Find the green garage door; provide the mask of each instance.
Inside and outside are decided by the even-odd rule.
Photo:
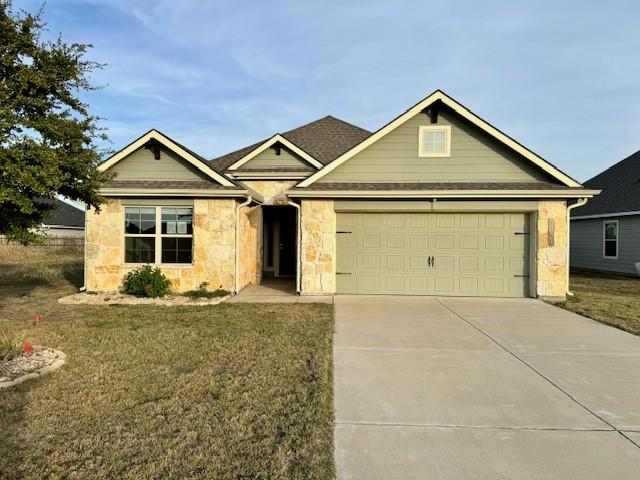
[[[522,297],[528,295],[529,252],[528,215],[521,213],[337,213],[337,293]]]

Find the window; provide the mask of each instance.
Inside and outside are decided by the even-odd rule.
[[[418,152],[420,157],[450,157],[451,132],[451,126],[419,126],[419,143]]]
[[[156,214],[155,207],[125,207],[125,263],[155,263],[155,250]]]
[[[125,207],[125,263],[174,263],[187,264],[192,263],[193,231],[193,209],[189,207]]]
[[[618,233],[619,227],[618,220],[612,220],[608,221],[603,221],[603,254],[604,258],[608,258],[617,259],[618,255]]]
[[[162,263],[192,263],[192,208],[162,208]]]

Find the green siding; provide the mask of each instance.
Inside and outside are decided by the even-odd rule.
[[[418,135],[419,127],[432,125],[425,114],[418,114],[323,177],[317,183],[328,182],[435,182],[450,181],[454,182],[549,181],[550,177],[535,166],[452,111],[444,110],[439,116],[437,125],[451,125],[451,157],[418,157]]]
[[[337,249],[336,280],[338,293],[519,297],[528,296],[529,246],[529,225],[528,214],[522,213],[337,213]]]
[[[116,180],[148,180],[152,181],[171,180],[183,181],[204,180],[212,180],[200,172],[194,167],[171,151],[163,148],[159,160],[155,160],[152,151],[144,148],[137,150],[127,157],[112,167],[110,171],[117,173]]]
[[[311,167],[308,163],[295,154],[284,148],[280,148],[280,155],[277,155],[274,149],[270,147],[238,168],[238,172],[244,169],[263,169],[267,170],[273,168],[283,168],[292,167],[296,168],[305,167]]]

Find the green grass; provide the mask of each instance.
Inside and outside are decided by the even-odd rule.
[[[334,310],[327,304],[223,304],[211,307],[81,306],[58,305],[56,301],[60,295],[72,293],[80,281],[80,260],[66,255],[36,255],[29,259],[36,267],[0,257],[0,324],[9,331],[20,332],[37,311],[43,316],[43,323],[27,329],[28,342],[62,349],[68,355],[67,364],[52,374],[0,392],[0,478],[88,478],[94,479],[121,478],[333,478],[332,335]]]
[[[578,273],[571,273],[571,289],[575,295],[568,298],[566,302],[559,304],[558,306],[601,322],[635,334],[640,336],[640,278],[632,278],[602,274]]]

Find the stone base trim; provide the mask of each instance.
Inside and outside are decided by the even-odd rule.
[[[566,301],[566,296],[539,296],[538,299],[545,302],[550,303],[562,303]]]

